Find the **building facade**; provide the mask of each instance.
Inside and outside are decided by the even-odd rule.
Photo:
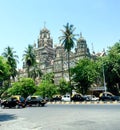
[[[54,46],[53,41],[53,40],[50,35],[50,31],[45,27],[41,30],[40,29],[39,39],[38,37],[37,43],[34,43],[34,47],[36,52],[37,61],[39,65],[39,66],[43,73],[48,73],[53,72],[54,74],[54,82],[56,85],[59,84],[59,80],[62,78],[66,79],[66,81],[69,81],[68,68],[68,64],[67,53],[65,49],[64,51],[64,47],[59,44]],[[88,48],[87,45],[86,41],[82,36],[82,34],[80,34],[79,40],[78,38],[76,45],[77,43],[75,50],[71,51],[70,54],[70,67],[71,67],[75,66],[76,62],[82,58],[86,57],[90,57],[90,53]]]

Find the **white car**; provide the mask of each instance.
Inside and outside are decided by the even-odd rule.
[[[97,97],[94,95],[87,95],[91,101],[99,101],[99,97]]]
[[[99,97],[94,96],[96,95],[91,95],[92,98],[90,99],[93,101],[99,101]]]
[[[71,100],[71,99],[70,95],[63,95],[61,100],[63,101],[70,102]]]

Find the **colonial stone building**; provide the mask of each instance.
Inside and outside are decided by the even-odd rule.
[[[39,66],[43,73],[47,73],[52,72],[54,73],[54,82],[55,84],[59,84],[59,80],[62,78],[66,79],[67,81],[69,80],[68,69],[68,63],[67,54],[66,50],[64,50],[63,46],[60,45],[60,44],[53,46],[53,40],[50,35],[50,31],[45,27],[40,31],[39,37],[37,41],[37,43],[34,43],[34,47],[36,52],[37,60],[37,61],[39,64]],[[88,48],[87,45],[86,41],[82,36],[82,34],[80,34],[80,36],[76,43],[77,44],[75,50],[71,51],[70,54],[70,67],[71,67],[75,66],[76,62],[80,59],[86,57],[90,57],[90,53]]]

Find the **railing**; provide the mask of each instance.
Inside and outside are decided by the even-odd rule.
[[[106,89],[103,87],[92,87],[94,88],[90,88],[90,90],[95,91],[100,90],[104,91]]]

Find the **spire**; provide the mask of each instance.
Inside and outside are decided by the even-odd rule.
[[[82,32],[80,32],[80,38],[82,38]]]
[[[92,53],[95,54],[93,43],[92,44]]]
[[[78,40],[80,43],[81,41],[86,43],[86,41],[82,35],[82,32],[80,32],[80,36]]]
[[[36,42],[34,40],[34,48],[36,48]]]
[[[44,28],[46,28],[46,21],[44,21]]]

